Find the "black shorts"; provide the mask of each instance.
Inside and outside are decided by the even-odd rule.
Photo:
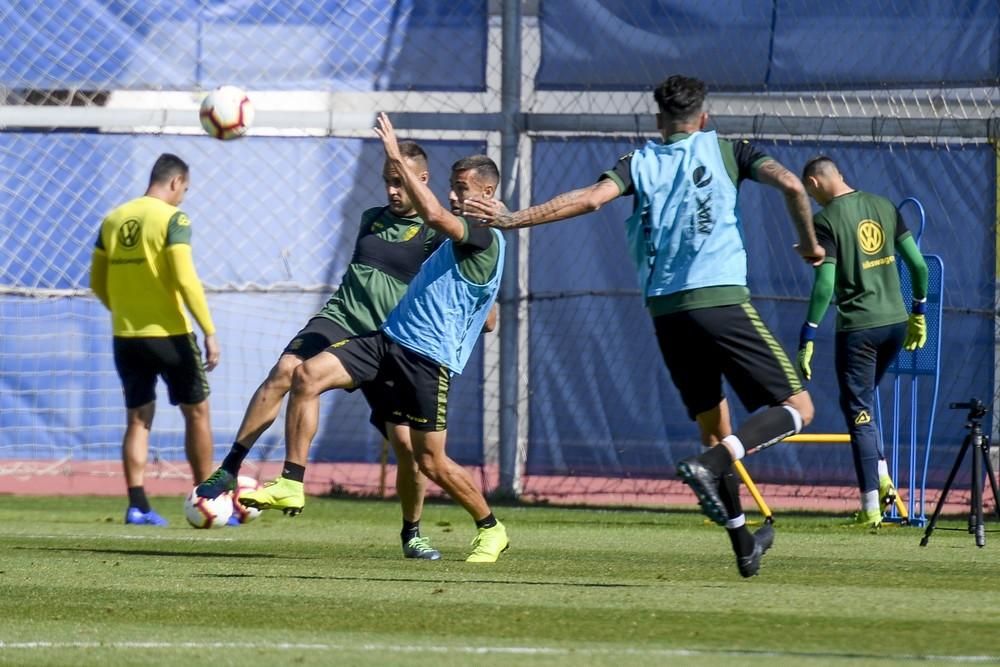
[[[422,431],[444,431],[447,423],[447,404],[451,374],[447,368],[394,342],[380,331],[338,342],[327,350],[338,357],[356,384],[362,387],[373,386],[380,396],[380,405],[386,409],[386,421],[397,424],[408,424],[412,429]]]
[[[282,353],[294,355],[304,360],[312,358],[333,344],[352,336],[346,329],[337,323],[325,317],[318,316],[312,318],[295,336],[286,346]]]
[[[776,405],[802,390],[802,382],[797,370],[751,304],[747,302],[739,305],[721,306],[686,311],[653,317],[654,325],[662,356],[691,418],[716,406],[725,396],[722,384],[724,376],[746,409],[752,412],[763,406]]]
[[[115,365],[122,383],[126,407],[130,409],[139,407],[155,400],[157,376],[161,376],[167,385],[169,400],[172,405],[200,403],[209,396],[209,388],[200,351],[194,333],[163,337],[113,337],[113,349]]]
[[[290,354],[305,360],[312,358],[332,345],[354,336],[339,324],[325,317],[318,316],[311,319],[284,348],[282,354]],[[385,425],[387,421],[386,396],[387,390],[376,383],[361,386],[361,391],[371,409],[370,423],[387,439],[387,430]]]

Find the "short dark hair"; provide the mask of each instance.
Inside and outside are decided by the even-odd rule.
[[[667,119],[673,121],[685,121],[702,111],[707,94],[707,88],[704,82],[696,78],[679,75],[672,75],[662,82],[654,91],[654,96],[660,112]]]
[[[165,183],[169,181],[176,175],[182,175],[186,178],[189,173],[189,165],[176,155],[169,153],[163,153],[158,158],[154,164],[150,174],[149,185]]]
[[[459,159],[453,164],[451,169],[453,173],[462,171],[475,170],[476,174],[493,185],[498,185],[500,178],[499,169],[494,161],[486,155],[478,154]]]
[[[824,155],[819,155],[808,160],[802,169],[802,179],[804,180],[808,177],[827,172],[830,168],[839,171],[837,164],[832,158]]]
[[[401,155],[404,159],[408,159],[421,165],[425,170],[428,165],[428,160],[427,155],[423,148],[416,142],[411,140],[401,140],[398,144]]]

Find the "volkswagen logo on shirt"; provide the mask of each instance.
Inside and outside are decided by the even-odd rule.
[[[858,241],[861,249],[865,254],[872,255],[881,251],[885,242],[885,237],[883,229],[879,223],[874,220],[866,219],[859,222],[857,230]]]
[[[141,234],[141,222],[137,219],[133,218],[125,221],[119,229],[118,234],[119,241],[122,246],[127,249],[131,249],[138,244]]]

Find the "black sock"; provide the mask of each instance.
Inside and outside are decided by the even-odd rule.
[[[721,477],[719,485],[719,495],[725,507],[729,519],[734,519],[743,513],[741,502],[739,495],[740,482],[736,475],[730,469]]]
[[[798,431],[795,419],[790,411],[784,406],[774,406],[749,418],[735,433],[747,451],[759,446],[772,444]]]
[[[492,512],[482,519],[476,521],[475,523],[477,528],[491,528],[497,525],[497,521]]]
[[[221,468],[234,476],[237,476],[243,461],[244,461],[250,450],[246,447],[235,441],[230,451],[226,456],[221,464]]]
[[[401,533],[401,538],[403,543],[406,544],[412,539],[420,536],[420,529],[419,520],[413,522],[407,521],[404,517],[403,521],[403,525]]]
[[[721,443],[710,448],[699,456],[699,460],[715,475],[720,476],[726,473],[731,467],[733,463],[732,456],[727,448]]]
[[[722,477],[719,484],[719,494],[727,511],[728,519],[734,519],[743,514],[739,493],[740,481],[730,468]],[[727,528],[727,532],[730,538],[734,552],[739,555],[749,555],[754,547],[754,538],[745,524],[737,528]]]
[[[736,528],[727,528],[727,532],[730,538],[734,553],[745,556],[751,554],[755,545],[755,541],[746,524]]]
[[[305,466],[293,463],[286,460],[284,463],[281,476],[287,479],[294,481],[303,482],[304,480]]]
[[[144,513],[148,513],[151,509],[151,507],[146,496],[143,486],[138,486],[134,487],[128,487],[129,506],[137,508]]]

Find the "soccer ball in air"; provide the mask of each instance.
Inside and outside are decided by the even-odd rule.
[[[232,495],[233,515],[237,517],[241,524],[248,523],[258,518],[261,513],[260,509],[243,506],[239,501],[241,494],[257,490],[259,487],[257,480],[252,477],[242,475],[237,478],[237,485]]]
[[[184,513],[187,520],[194,528],[223,528],[233,513],[233,499],[231,494],[225,493],[213,499],[204,498],[197,495],[196,489],[192,489],[184,501]]]
[[[254,117],[254,107],[247,94],[243,89],[235,86],[225,85],[210,92],[202,101],[199,114],[201,125],[208,134],[218,139],[227,140],[243,136],[252,124]]]

